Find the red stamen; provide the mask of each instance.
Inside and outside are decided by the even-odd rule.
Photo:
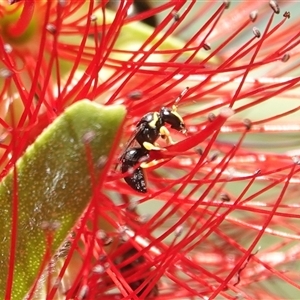
[[[35,8],[35,0],[24,0],[23,2],[24,4],[22,12],[17,22],[9,28],[9,32],[12,36],[16,37],[21,36],[25,32],[29,25],[33,17],[34,12]],[[19,1],[15,1],[10,4],[12,4]]]

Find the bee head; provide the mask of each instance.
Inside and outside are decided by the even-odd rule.
[[[184,122],[181,116],[177,113],[176,108],[175,106],[171,109],[165,107],[161,108],[160,113],[161,118],[163,121],[164,122],[170,124],[172,128],[183,133],[186,133],[186,130]]]

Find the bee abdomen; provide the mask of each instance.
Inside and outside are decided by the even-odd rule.
[[[124,178],[127,184],[135,190],[142,193],[146,193],[147,191],[146,182],[144,172],[142,168],[140,167],[134,168],[135,166],[143,160],[147,159],[149,157],[148,152],[148,151],[142,148],[131,148],[126,151],[122,158],[121,172],[124,173],[129,172],[130,174]]]

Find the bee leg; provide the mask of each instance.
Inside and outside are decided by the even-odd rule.
[[[143,145],[144,148],[149,151],[152,150],[162,150],[164,149],[156,145],[152,145],[154,144],[148,142],[144,142]]]
[[[153,160],[149,162],[142,162],[140,165],[140,167],[144,169],[145,168],[153,167],[154,166],[164,161],[164,159],[161,159],[157,160]]]
[[[164,126],[163,125],[160,129],[160,136],[165,139],[168,145],[171,145],[176,143],[172,140],[169,130]]]
[[[143,146],[147,151],[154,150],[166,150],[165,148],[161,148],[156,142],[154,145],[148,142],[144,142],[143,145]],[[165,160],[163,159],[159,159],[161,160],[153,160],[149,162],[142,162],[140,165],[141,168],[148,168],[154,166],[163,161]]]

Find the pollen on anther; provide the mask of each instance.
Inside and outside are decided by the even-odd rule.
[[[132,100],[140,100],[143,96],[143,95],[142,91],[137,90],[133,90],[135,91],[131,91],[128,95],[128,98]]]
[[[6,43],[6,45],[5,43],[3,47],[5,52],[6,53],[8,54],[11,53],[13,49],[11,45]]]
[[[194,150],[200,155],[204,154],[203,153],[203,149],[199,147]]]
[[[178,237],[182,234],[183,230],[183,226],[178,226],[177,228],[176,226],[175,232],[175,236]]]
[[[225,0],[223,3],[225,4],[225,9],[228,9],[230,6],[230,1],[229,0]]]
[[[180,18],[179,14],[175,11],[173,11],[172,14],[175,22],[178,22]]]
[[[97,265],[93,268],[93,272],[99,274],[103,274],[105,272],[105,268],[101,265]]]
[[[284,54],[281,60],[282,62],[286,62],[290,59],[290,55],[287,53],[285,54]]]
[[[95,15],[91,15],[90,19],[93,23],[94,22],[97,20],[97,16]]]
[[[49,33],[54,34],[57,32],[57,29],[55,25],[51,24],[47,24],[46,27],[46,29]]]
[[[127,233],[128,229],[126,226],[120,226],[118,229],[118,231],[120,235],[120,239],[125,242],[129,240],[129,237]]]
[[[298,165],[300,164],[300,161],[299,156],[293,156],[292,159],[293,162]]]
[[[280,13],[280,9],[278,4],[277,1],[273,0],[271,0],[269,3],[270,6],[274,12],[274,13],[278,14]]]
[[[102,230],[98,230],[96,234],[96,238],[101,239],[99,240],[104,240],[107,236],[106,232]]]
[[[209,113],[208,116],[208,120],[211,122],[213,122],[216,118],[215,114],[211,113]]]
[[[229,196],[227,195],[229,194],[221,194],[220,196],[220,200],[224,201],[225,202],[229,202],[231,200]]]
[[[0,69],[0,77],[4,78],[8,78],[12,76],[13,74],[14,73],[10,70],[6,69]]]
[[[262,170],[258,169],[253,173],[256,175],[260,174],[262,172],[260,171]]]
[[[227,118],[232,117],[230,116],[234,115],[234,110],[228,107],[226,108],[224,108],[222,109],[220,114],[224,117]]]
[[[207,51],[211,50],[211,47],[209,43],[207,42],[206,41],[203,45],[203,49]]]
[[[258,12],[255,10],[256,11],[252,11],[249,15],[251,21],[254,22],[257,18]]]
[[[258,28],[257,27],[253,27],[253,30],[252,30],[255,37],[260,38],[261,34]]]
[[[219,152],[216,152],[212,153],[212,154],[210,158],[210,161],[214,161],[218,158],[219,154]]]
[[[250,119],[245,119],[244,118],[243,123],[246,127],[248,131],[249,129],[250,131],[252,123]]]

